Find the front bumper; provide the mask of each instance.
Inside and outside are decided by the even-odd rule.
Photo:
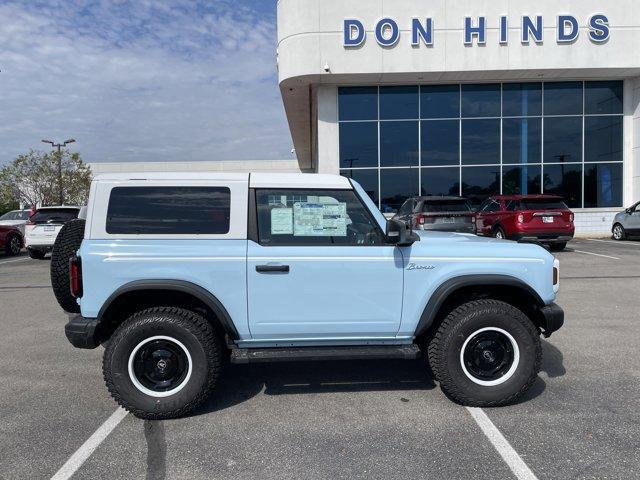
[[[80,315],[69,316],[69,321],[65,326],[65,334],[70,343],[76,348],[89,349],[95,348],[101,343],[99,339],[99,321],[95,318],[85,318]]]
[[[562,308],[555,303],[552,303],[540,308],[541,319],[542,323],[543,334],[545,338],[550,336],[554,332],[560,329],[564,323],[564,312]]]

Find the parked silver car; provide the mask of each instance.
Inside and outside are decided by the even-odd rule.
[[[612,227],[612,232],[614,240],[623,240],[630,236],[640,236],[640,201],[624,211],[617,214],[614,219]]]

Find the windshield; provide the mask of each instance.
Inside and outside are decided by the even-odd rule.
[[[431,201],[428,200],[424,202],[422,210],[424,212],[462,212],[467,213],[472,211],[468,203],[464,200],[453,200]]]
[[[55,208],[53,209],[48,209],[38,210],[30,219],[34,224],[51,223],[65,223],[73,219],[77,218],[79,211],[77,208]]]
[[[567,205],[560,199],[524,199],[520,202],[522,207],[519,209],[526,210],[539,210],[562,209],[568,209]]]

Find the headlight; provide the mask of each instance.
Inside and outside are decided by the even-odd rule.
[[[553,279],[552,277],[553,284],[553,288],[555,294],[559,291],[560,281],[559,264],[559,260],[556,258],[554,258],[553,269]]]

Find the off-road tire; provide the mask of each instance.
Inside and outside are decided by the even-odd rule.
[[[19,234],[11,234],[6,237],[4,254],[7,256],[13,256],[19,254],[23,244],[22,239]],[[14,243],[17,238],[18,244]],[[16,248],[17,244],[18,246],[17,251]]]
[[[85,225],[85,220],[81,219],[73,219],[65,224],[60,231],[55,241],[51,256],[50,277],[54,294],[60,306],[66,311],[72,313],[80,313],[80,308],[76,300],[71,294],[70,289],[69,266],[69,259],[74,256],[79,248],[84,237]]]
[[[448,397],[463,405],[478,407],[490,407],[506,405],[512,403],[524,394],[534,382],[540,369],[542,353],[538,330],[529,319],[518,309],[502,301],[484,299],[465,303],[451,311],[439,326],[429,342],[428,349],[428,360],[433,373],[441,388]],[[516,370],[509,379],[499,385],[491,386],[480,385],[469,379],[463,370],[460,357],[463,344],[474,332],[486,327],[500,328],[508,332],[516,341],[520,355]]]
[[[113,398],[124,408],[139,418],[153,420],[173,418],[184,416],[203,403],[211,394],[216,384],[223,361],[223,351],[220,339],[211,325],[205,318],[191,311],[169,306],[146,309],[134,314],[117,328],[106,347],[103,358],[103,375],[108,389]],[[129,374],[128,365],[129,358],[134,349],[147,338],[161,335],[177,339],[187,348],[192,360],[192,374],[183,388],[176,393],[166,397],[155,397],[148,395],[136,388]]]
[[[565,250],[566,246],[567,246],[567,242],[562,242],[558,243],[554,243],[550,244],[550,250],[552,251],[559,252]]]
[[[43,250],[28,249],[29,258],[41,260],[45,258],[46,252],[42,251]]]

